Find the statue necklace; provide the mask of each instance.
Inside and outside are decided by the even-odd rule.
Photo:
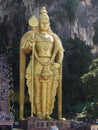
[[[43,34],[41,35],[40,35],[44,43],[44,50],[46,50],[47,51],[50,45],[49,40],[50,39],[50,35],[47,35]]]

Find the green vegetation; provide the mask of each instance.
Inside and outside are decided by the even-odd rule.
[[[92,102],[88,104],[84,106],[84,107],[81,113],[77,113],[77,117],[75,117],[79,120],[84,119],[88,119],[92,121],[93,122],[95,122],[98,117],[98,103],[94,103]]]
[[[92,63],[89,68],[89,72],[85,74],[81,77],[83,84],[83,86],[85,90],[85,94],[88,100],[93,100],[91,101],[97,102],[98,100],[98,57],[96,60],[95,58],[92,62]]]
[[[65,50],[65,54],[63,62],[63,113],[70,112],[70,110],[73,110],[68,108],[70,107],[67,106],[71,106],[72,107],[76,105],[85,101],[86,101],[85,98],[84,91],[82,85],[81,79],[80,78],[83,74],[88,72],[88,69],[92,59],[92,55],[90,51],[90,47],[84,44],[86,43],[82,41],[78,38],[74,38],[76,39],[70,39],[67,41],[63,40]],[[76,112],[75,110],[74,113]]]
[[[19,101],[15,101],[14,104],[15,110],[13,114],[14,114],[15,121],[19,121],[20,120],[19,117],[20,119],[19,114],[19,109],[20,105],[19,107]],[[25,102],[24,107],[24,118],[26,118],[30,116],[31,112],[30,102]]]

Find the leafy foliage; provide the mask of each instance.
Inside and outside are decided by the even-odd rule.
[[[72,105],[78,104],[78,103],[83,101],[84,100],[83,95],[84,95],[82,87],[82,85],[80,77],[89,70],[88,69],[88,68],[90,64],[92,59],[92,55],[90,51],[90,48],[86,45],[84,44],[86,43],[77,38],[76,37],[73,41],[73,39],[69,39],[65,44],[65,52],[63,68],[64,72],[63,70],[63,91],[64,105],[65,103],[65,102]],[[66,98],[66,102],[65,100]]]
[[[95,58],[92,62],[92,63],[89,68],[89,72],[85,74],[81,77],[81,79],[83,83],[86,95],[88,99],[91,99],[96,102],[97,100],[98,102],[98,57],[96,60]]]
[[[90,105],[86,105],[83,109],[82,112],[77,114],[77,119],[81,119],[85,118],[95,122],[95,121],[98,117],[98,104],[96,103],[91,102]]]

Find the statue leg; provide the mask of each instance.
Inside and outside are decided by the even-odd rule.
[[[40,119],[41,117],[41,85],[39,81],[39,79],[36,75],[35,84],[35,105],[36,113],[35,113]]]
[[[47,90],[45,91],[47,91],[46,104],[46,118],[51,118],[48,116],[52,113],[50,113],[51,104],[52,98],[51,100],[51,95],[52,85],[52,81],[50,79],[47,84]]]
[[[58,82],[59,81],[58,76],[58,72],[56,75],[55,73],[53,79],[52,83],[51,96],[51,100],[52,98],[51,102],[50,113],[54,112],[53,111],[55,101],[56,93],[57,95]]]
[[[41,105],[42,109],[42,118],[45,119],[46,113],[46,99],[47,93],[46,92],[47,82],[45,82],[44,79],[41,83],[42,87],[41,85],[42,89],[42,95],[41,100],[42,98],[42,105],[41,103],[42,107]]]

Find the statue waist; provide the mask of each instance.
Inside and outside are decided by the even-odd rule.
[[[46,58],[50,59],[52,57],[50,56],[39,56],[39,58]]]
[[[51,60],[51,57],[41,56],[39,58],[42,63],[43,63],[47,62]],[[35,60],[39,62],[36,58]]]

